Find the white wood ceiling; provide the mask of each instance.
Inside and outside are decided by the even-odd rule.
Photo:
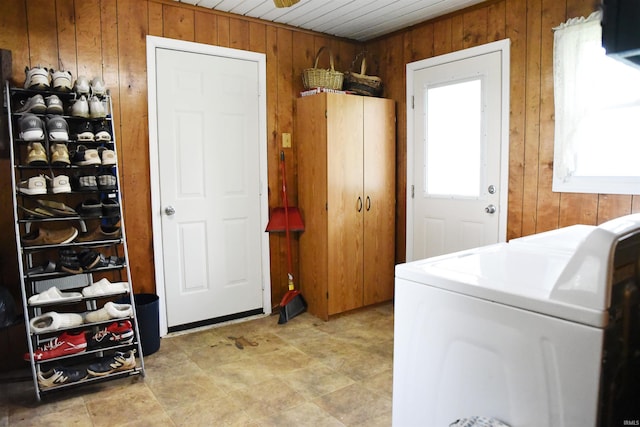
[[[392,32],[480,2],[485,0],[302,0],[289,8],[276,8],[272,0],[174,0],[180,2],[225,12],[256,18],[360,41],[366,41]]]

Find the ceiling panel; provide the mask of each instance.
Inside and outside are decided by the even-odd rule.
[[[271,0],[174,0],[180,2],[216,10],[289,25],[296,27],[360,41],[366,41],[475,4],[480,3],[485,0],[301,0],[296,4],[288,8],[276,8]]]

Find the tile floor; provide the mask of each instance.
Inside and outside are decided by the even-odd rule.
[[[0,383],[0,427],[29,426],[359,426],[391,426],[393,331],[393,304],[387,303],[342,315],[325,322],[305,313],[294,318],[284,325],[278,325],[274,316],[163,338],[159,351],[145,358],[146,378],[131,377],[50,394],[39,404],[35,401],[32,381]]]

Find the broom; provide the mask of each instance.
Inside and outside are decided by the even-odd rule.
[[[285,159],[284,152],[281,151],[281,158],[280,167],[282,175],[282,194],[284,207],[285,227],[285,232],[287,248],[288,290],[283,297],[280,303],[280,314],[278,324],[283,324],[292,318],[306,311],[307,304],[299,290],[295,290],[291,254],[291,243],[289,217],[288,199],[286,189],[286,180]]]

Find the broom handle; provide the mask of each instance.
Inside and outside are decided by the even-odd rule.
[[[288,205],[288,201],[286,187],[286,177],[285,158],[284,151],[281,151],[281,160],[280,164],[282,176],[282,194],[284,207],[285,221],[285,231],[287,250],[287,257],[288,279],[288,286],[289,290],[294,290],[294,286],[292,270],[291,244],[289,224]]]

